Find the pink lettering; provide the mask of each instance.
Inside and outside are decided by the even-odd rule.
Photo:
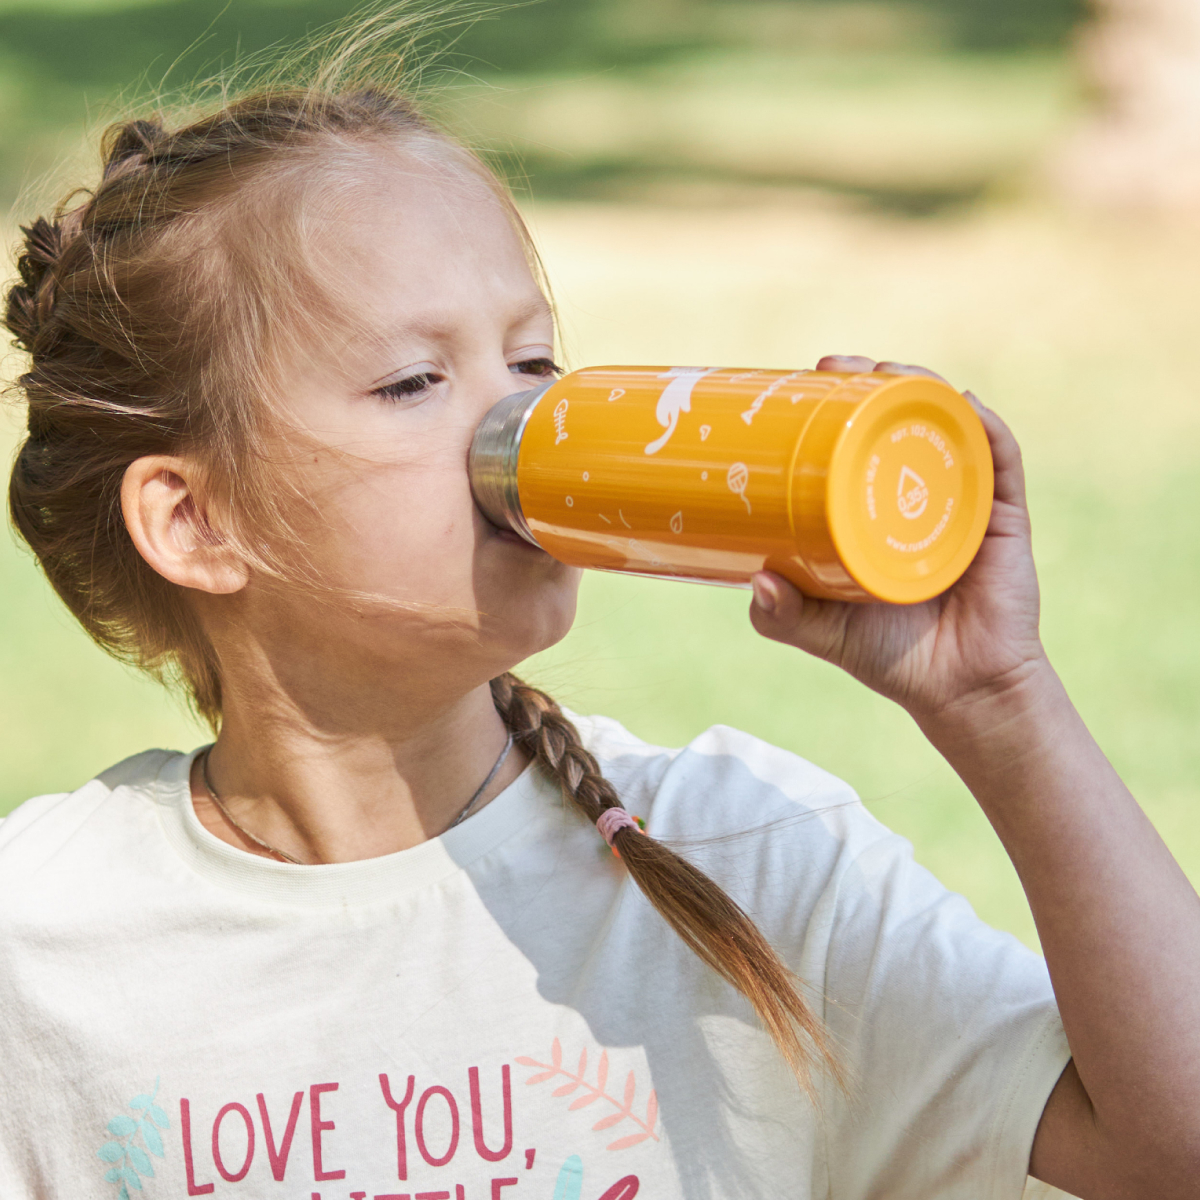
[[[376,1194],[372,1200],[412,1200],[411,1194]]]
[[[350,1200],[366,1200],[367,1192],[358,1192],[350,1193]]]
[[[638,1193],[640,1184],[637,1176],[631,1175],[623,1178],[603,1193],[599,1200],[632,1200]]]
[[[413,1200],[450,1200],[450,1193],[445,1191],[436,1192],[416,1193]]]
[[[492,1200],[503,1200],[500,1194],[501,1188],[513,1186],[517,1184],[519,1180],[515,1177],[510,1178],[493,1178],[491,1182],[491,1192]]]
[[[459,1115],[456,1102],[448,1089],[440,1085],[436,1085],[427,1089],[422,1095],[417,1106],[415,1118],[415,1134],[418,1148],[423,1158],[430,1166],[439,1167],[448,1163],[456,1151],[459,1138]],[[444,1097],[449,1107],[451,1119],[451,1135],[446,1153],[440,1157],[431,1156],[425,1141],[423,1126],[425,1108],[430,1099],[437,1095]]]
[[[323,1165],[323,1153],[322,1138],[324,1131],[335,1129],[335,1122],[321,1120],[320,1098],[323,1093],[335,1091],[339,1089],[339,1083],[325,1083],[310,1086],[309,1093],[313,1167],[315,1180],[319,1181],[344,1179],[346,1170],[326,1171]]]
[[[525,1150],[526,1165],[526,1169],[532,1169],[536,1153],[536,1148],[530,1148]]]
[[[407,1087],[403,1100],[398,1103],[394,1100],[387,1074],[380,1073],[379,1080],[385,1101],[396,1114],[397,1132],[397,1161],[398,1179],[404,1181],[407,1177],[406,1138],[404,1122],[404,1113],[414,1094],[415,1076],[409,1075],[407,1083]],[[387,1198],[376,1197],[376,1200],[387,1200]]]
[[[212,1193],[216,1187],[212,1182],[198,1186],[195,1181],[193,1152],[191,1138],[190,1100],[181,1098],[180,1102],[181,1124],[181,1129],[188,1196],[197,1196]]]
[[[506,1158],[511,1151],[513,1141],[510,1069],[508,1064],[504,1064],[501,1069],[504,1142],[500,1151],[489,1151],[484,1139],[479,1069],[473,1066],[468,1070],[470,1094],[473,1137],[476,1150],[480,1157],[489,1162],[496,1162]]]
[[[273,1177],[277,1181],[284,1181],[287,1162],[303,1099],[303,1091],[295,1093],[281,1145],[277,1148],[275,1142],[264,1095],[260,1092],[256,1097],[262,1123],[267,1150]]]
[[[253,1123],[249,1111],[240,1103],[229,1103],[221,1108],[213,1124],[212,1133],[212,1156],[218,1172],[226,1182],[240,1182],[249,1171],[253,1158],[255,1146],[255,1136]],[[226,1169],[220,1151],[220,1128],[223,1120],[230,1112],[237,1112],[243,1119],[247,1134],[247,1145],[244,1161],[239,1171],[232,1173]]]

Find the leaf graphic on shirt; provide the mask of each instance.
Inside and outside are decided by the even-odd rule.
[[[578,1155],[573,1155],[566,1160],[557,1178],[554,1194],[554,1200],[580,1200],[582,1194],[583,1174],[583,1166],[582,1161]]]
[[[156,1173],[147,1151],[157,1157],[164,1157],[164,1149],[159,1129],[169,1129],[170,1122],[166,1112],[154,1102],[160,1085],[156,1080],[153,1094],[138,1094],[128,1104],[130,1111],[146,1115],[136,1118],[120,1113],[107,1123],[106,1129],[113,1139],[105,1142],[96,1153],[102,1162],[115,1164],[104,1173],[105,1182],[120,1185],[116,1200],[131,1200],[130,1190],[144,1192],[143,1178],[152,1179]]]
[[[588,1055],[586,1047],[580,1055],[578,1068],[573,1072],[563,1066],[563,1054],[560,1040],[555,1038],[552,1043],[549,1063],[527,1056],[517,1057],[515,1061],[522,1066],[536,1069],[536,1073],[525,1080],[527,1085],[536,1085],[558,1077],[565,1079],[551,1094],[555,1097],[563,1097],[582,1090],[583,1094],[574,1099],[567,1108],[570,1113],[600,1101],[610,1104],[616,1111],[608,1113],[593,1124],[592,1131],[603,1131],[628,1120],[639,1128],[639,1132],[625,1135],[608,1145],[609,1150],[622,1150],[649,1140],[661,1140],[655,1130],[658,1113],[657,1093],[651,1089],[646,1104],[646,1115],[644,1119],[636,1115],[633,1110],[637,1088],[635,1071],[629,1070],[625,1082],[623,1099],[619,1100],[607,1091],[609,1060],[607,1050],[602,1050],[597,1062],[595,1083],[587,1079]]]
[[[156,1156],[162,1158],[164,1154],[162,1139],[156,1128],[148,1123],[142,1121],[140,1131],[147,1149]]]
[[[148,1177],[154,1177],[154,1168],[147,1154],[138,1146],[130,1144],[128,1148],[128,1153],[131,1164],[141,1174]]]
[[[644,1132],[636,1133],[619,1139],[608,1145],[606,1149],[613,1150],[618,1150],[625,1149],[644,1141],[652,1135]]]

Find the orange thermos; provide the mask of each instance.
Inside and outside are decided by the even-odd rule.
[[[967,568],[981,544],[992,507],[993,467],[985,431],[970,404],[948,384],[922,376],[714,368],[613,366],[582,369],[544,386],[508,397],[488,412],[474,436],[469,465],[473,492],[480,508],[495,525],[513,530],[560,561],[584,567],[741,586],[760,568],[776,571],[816,598],[918,603],[946,591]]]

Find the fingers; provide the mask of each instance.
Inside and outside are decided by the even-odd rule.
[[[946,383],[950,382],[945,377],[929,369],[915,365],[885,361],[877,364],[873,369],[877,373],[896,375],[912,375],[932,378]]]
[[[872,371],[875,367],[875,360],[863,356],[841,355],[829,355],[821,358],[816,365],[816,370],[843,373],[864,373]]]
[[[1025,479],[1021,451],[1014,435],[1004,421],[993,411],[985,406],[970,392],[964,394],[979,414],[987,434],[992,455],[995,475],[995,497],[997,501],[1013,504],[1022,508],[1026,507]]]
[[[750,612],[751,623],[757,632],[770,639],[794,646],[818,657],[832,661],[839,653],[845,633],[846,605],[806,598],[788,581],[773,572],[763,571],[755,574],[751,581],[754,597]]]
[[[878,362],[865,356],[845,355],[829,355],[820,359],[816,366],[816,370],[844,373],[876,373],[898,375],[916,375],[937,379],[943,382],[948,382],[939,374],[921,366],[888,361]]]

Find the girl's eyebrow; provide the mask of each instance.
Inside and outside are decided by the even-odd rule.
[[[454,336],[457,322],[451,317],[441,319],[437,317],[417,317],[396,324],[380,332],[364,334],[368,340],[377,346],[389,345],[407,338],[414,337],[442,341]],[[512,326],[523,325],[539,318],[553,320],[553,310],[545,297],[540,295],[514,306],[508,315],[508,323]]]

